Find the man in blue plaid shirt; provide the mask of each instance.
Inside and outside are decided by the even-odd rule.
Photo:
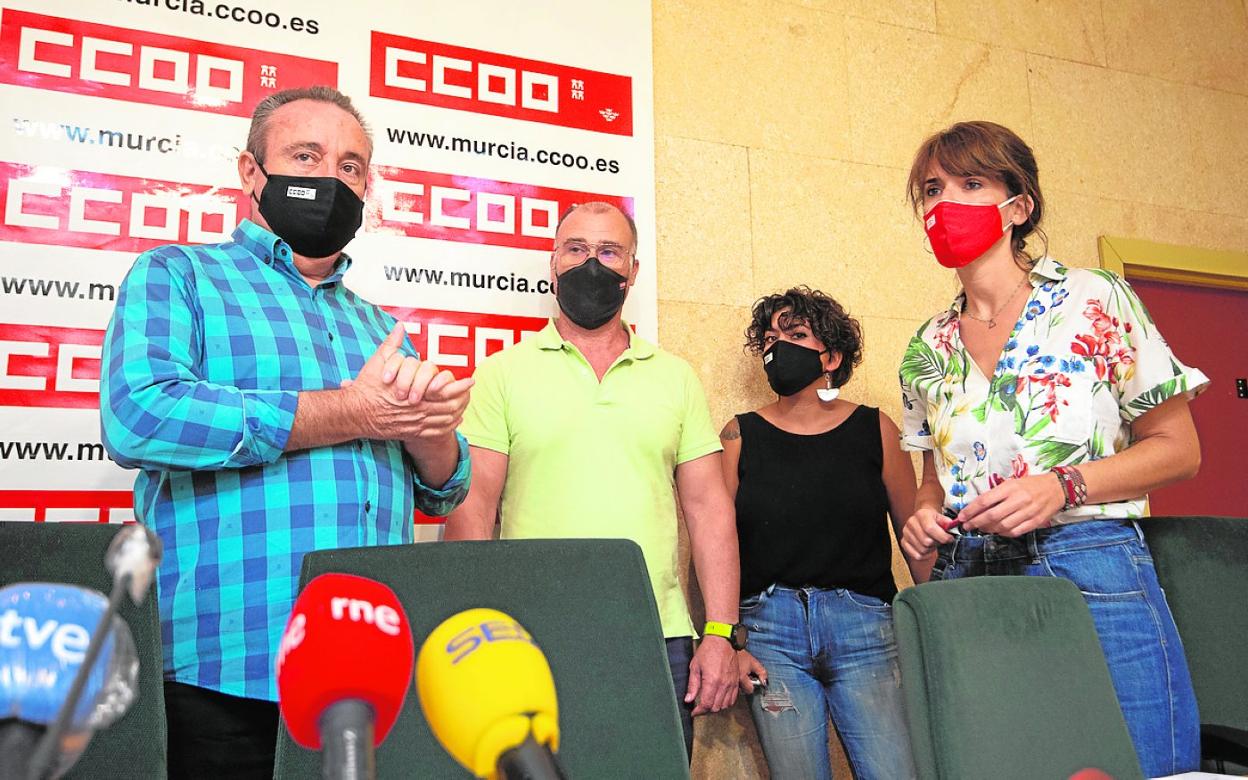
[[[122,285],[103,351],[101,402],[103,441],[117,464],[141,470],[135,485],[135,515],[161,535],[166,553],[158,577],[168,714],[170,776],[272,777],[277,721],[274,663],[279,640],[293,604],[303,555],[312,550],[413,542],[413,509],[444,516],[464,499],[470,478],[467,445],[456,431],[472,384],[417,358],[400,324],[341,283],[352,260],[341,251],[360,226],[372,142],[350,99],[330,87],[314,87],[276,93],[258,104],[238,166],[242,188],[254,204],[229,241],[218,245],[161,247],[141,254]]]

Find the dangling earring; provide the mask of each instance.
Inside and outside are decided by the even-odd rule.
[[[830,402],[836,399],[839,395],[839,388],[832,387],[831,372],[825,374],[826,388],[817,389],[816,393],[819,399],[824,402]]]

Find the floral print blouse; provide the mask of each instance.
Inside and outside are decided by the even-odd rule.
[[[1030,271],[1031,295],[1003,350],[992,377],[985,377],[960,340],[959,319],[966,297],[961,293],[948,310],[927,321],[910,341],[900,368],[903,407],[902,449],[934,452],[936,469],[945,492],[945,506],[956,511],[1003,480],[1046,472],[1058,465],[1073,465],[1110,456],[1129,446],[1132,420],[1181,392],[1192,398],[1210,382],[1201,371],[1178,362],[1132,288],[1115,274],[1097,269],[1071,269],[1044,257]],[[1141,517],[1146,497],[1131,500],[1087,505],[1057,514],[1054,524],[1096,519]]]

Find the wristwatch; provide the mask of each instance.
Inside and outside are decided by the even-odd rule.
[[[730,624],[708,620],[704,627],[704,635],[718,636],[727,639],[734,650],[744,650],[747,644],[748,628],[742,623]]]

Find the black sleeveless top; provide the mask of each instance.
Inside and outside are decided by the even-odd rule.
[[[882,477],[883,459],[878,408],[858,406],[840,426],[818,435],[794,434],[778,429],[755,412],[737,415],[741,437],[741,452],[738,467],[739,485],[735,501],[741,565],[741,596],[755,595],[773,584],[794,587],[844,588],[889,602],[897,592],[891,569],[887,492]]]

